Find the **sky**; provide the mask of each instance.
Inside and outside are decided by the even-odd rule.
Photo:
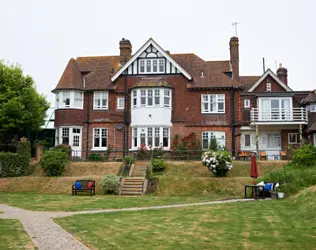
[[[239,22],[238,27],[240,66],[240,75],[259,75],[263,74],[262,58],[265,58],[266,68],[271,68],[275,73],[276,67],[280,63],[288,69],[288,84],[294,90],[311,90],[316,88],[316,82],[314,78],[316,51],[316,1],[310,0],[267,0],[263,1],[249,0],[193,0],[164,0],[154,1],[136,0],[104,1],[58,0],[50,1],[0,0],[0,36],[0,59],[21,65],[25,73],[31,75],[36,82],[37,90],[45,95],[54,107],[54,96],[51,92],[57,84],[70,58],[85,56],[119,55],[119,41],[123,38],[130,39],[135,53],[150,37],[154,39],[161,47],[173,53],[194,53],[205,60],[229,60],[229,39],[236,34],[232,22]]]

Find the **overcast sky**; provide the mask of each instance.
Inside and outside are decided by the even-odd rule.
[[[316,51],[316,1],[272,0],[259,1],[251,0],[224,0],[218,1],[204,0],[164,0],[154,1],[150,0],[82,1],[77,0],[31,1],[0,0],[0,30],[1,34],[0,57],[6,61],[20,63],[25,72],[33,77],[36,82],[38,91],[47,96],[53,107],[54,97],[51,91],[56,85],[68,61],[72,57],[82,56],[115,55],[119,54],[119,40],[124,37],[131,41],[134,53],[151,37],[166,50],[176,53],[194,53],[205,60],[229,60],[229,40],[234,34],[232,22],[241,22],[238,26],[238,35],[240,42],[240,75],[261,75],[263,71],[262,58],[265,57],[266,67],[276,71],[276,61],[283,64],[288,70],[288,82],[290,87],[295,90],[310,90],[316,88],[316,84],[314,79]]]

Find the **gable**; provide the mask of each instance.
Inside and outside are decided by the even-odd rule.
[[[152,39],[149,39],[135,54],[121,69],[119,69],[111,79],[111,81],[115,81],[119,76],[123,74],[134,75],[142,75],[140,74],[148,75],[148,74],[152,75],[159,74],[159,75],[164,74],[183,74],[187,79],[191,80],[192,78],[190,74],[184,69],[167,53]]]
[[[269,69],[258,79],[258,81],[254,83],[250,89],[249,88],[248,92],[292,92],[292,89],[290,88],[285,84]],[[271,91],[268,91],[267,88],[270,88],[266,85],[270,84],[271,88]]]

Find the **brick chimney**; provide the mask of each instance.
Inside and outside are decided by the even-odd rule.
[[[283,67],[282,68],[282,64],[280,62],[279,67],[277,70],[277,75],[280,80],[286,85],[288,85],[288,81],[287,78],[288,74],[287,73],[287,69]]]
[[[120,65],[124,65],[131,57],[132,51],[132,46],[130,41],[124,38],[121,38],[123,39],[119,42],[120,54]]]
[[[229,47],[230,45],[230,61],[232,66],[233,74],[233,79],[239,81],[239,41],[238,37],[232,37],[230,40]]]

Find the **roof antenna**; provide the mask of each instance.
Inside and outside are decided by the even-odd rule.
[[[234,22],[233,21],[232,26],[234,26],[235,30],[235,37],[237,37],[237,28],[238,24],[241,24],[243,22]]]
[[[265,58],[263,56],[263,73],[265,73]]]

